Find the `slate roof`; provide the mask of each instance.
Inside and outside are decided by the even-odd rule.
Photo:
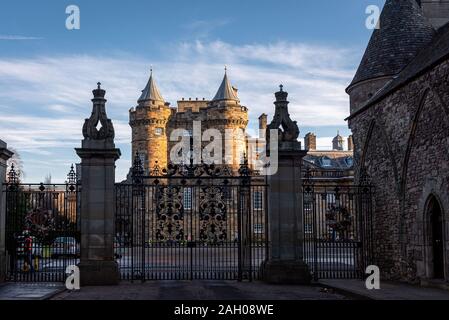
[[[155,101],[164,102],[164,100],[158,89],[155,81],[153,78],[152,70],[150,76],[150,77],[144,90],[142,90],[142,94],[138,100],[138,103],[149,101]]]
[[[215,96],[212,101],[229,100],[239,101],[239,99],[227,76],[227,72],[226,71],[222,82]]]
[[[442,61],[449,58],[449,23],[439,29],[432,42],[419,52],[415,59],[408,65],[395,77],[390,81],[369,100],[356,112],[347,118],[349,119],[362,112],[367,108],[382,99],[402,86],[406,84],[422,74]]]
[[[333,170],[349,170],[353,168],[353,151],[335,151],[337,150],[329,151],[320,151],[310,150],[307,154],[303,159],[314,166],[322,169]],[[322,161],[328,159],[328,165],[323,165],[326,163]]]
[[[415,0],[387,0],[380,17],[380,28],[374,30],[364,55],[354,78],[348,88],[359,82],[370,79],[386,76],[392,76],[398,74],[417,54],[421,49],[431,41],[435,33],[435,31],[426,17],[423,16],[422,10]]]

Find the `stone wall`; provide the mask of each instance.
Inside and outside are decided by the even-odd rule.
[[[357,167],[365,166],[376,189],[374,225],[375,233],[375,263],[378,264],[384,277],[415,282],[428,276],[427,270],[431,261],[426,257],[425,242],[425,203],[431,194],[435,195],[441,204],[445,216],[446,262],[446,270],[449,265],[449,201],[448,197],[449,175],[449,60],[443,63],[392,93],[379,102],[349,120],[349,125],[353,133],[355,151],[354,154]],[[449,275],[448,269],[445,276]]]

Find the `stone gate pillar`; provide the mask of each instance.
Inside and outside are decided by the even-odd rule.
[[[280,91],[276,93],[275,114],[272,122],[267,128],[266,138],[268,142],[271,130],[278,130],[278,169],[276,173],[268,176],[268,200],[269,234],[271,245],[268,257],[263,266],[263,276],[264,280],[271,283],[306,284],[310,282],[311,276],[307,265],[303,260],[303,240],[304,236],[301,185],[301,174],[302,160],[307,152],[301,149],[301,143],[297,141],[299,134],[297,123],[291,120],[288,110],[287,92],[283,91],[283,87],[281,84]]]
[[[6,249],[6,224],[6,206],[5,199],[6,195],[3,191],[4,189],[3,184],[6,180],[7,160],[14,154],[7,149],[7,144],[0,139],[0,282],[3,282],[5,280],[7,264]]]
[[[75,150],[81,159],[81,208],[80,212],[81,226],[81,257],[79,265],[81,285],[110,285],[117,284],[119,280],[118,266],[114,258],[115,179],[115,162],[121,155],[120,150],[114,147],[114,130],[111,120],[107,118],[105,107],[105,92],[98,82],[98,88],[94,90],[93,109],[90,118],[84,121],[82,147]]]

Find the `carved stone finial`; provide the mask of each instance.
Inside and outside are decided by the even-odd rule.
[[[280,91],[275,93],[276,98],[275,105],[275,114],[272,121],[268,127],[267,126],[267,131],[274,129],[278,129],[281,141],[296,141],[299,136],[299,129],[296,121],[292,121],[288,111],[288,107],[289,101],[287,101],[288,93],[289,92],[283,91],[283,86],[281,83],[280,87]],[[266,133],[269,134],[269,132]]]
[[[92,99],[93,105],[93,109],[90,118],[85,120],[83,128],[83,135],[86,140],[113,140],[115,135],[113,125],[111,120],[107,118],[105,107],[106,99],[104,99],[106,91],[101,88],[101,83],[97,82],[97,89],[93,90],[94,99]]]

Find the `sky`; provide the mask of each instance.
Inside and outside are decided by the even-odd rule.
[[[151,66],[162,96],[174,106],[182,98],[212,98],[220,85],[226,65],[231,83],[239,89],[239,97],[243,105],[249,107],[249,132],[257,127],[257,118],[262,113],[267,113],[270,122],[274,111],[274,94],[282,83],[289,96],[291,117],[298,122],[302,137],[309,132],[317,133],[319,149],[330,149],[332,137],[338,132],[345,137],[351,134],[344,119],[349,115],[349,99],[345,91],[357,68],[372,32],[365,27],[367,5],[383,6],[385,0],[176,0],[152,1],[144,0],[112,1],[17,0],[0,3],[0,138],[21,155],[24,168],[24,180],[31,183],[40,182],[50,174],[54,183],[64,182],[71,164],[80,161],[73,149],[80,146],[84,119],[90,117],[92,92],[99,80],[106,91],[108,117],[113,121],[116,133],[116,146],[122,150],[122,157],[117,163],[116,180],[124,179],[131,164],[131,129],[128,124],[129,109],[137,105],[137,100],[148,79]],[[66,8],[70,5],[77,5],[80,11],[80,28],[73,30],[66,29]]]

